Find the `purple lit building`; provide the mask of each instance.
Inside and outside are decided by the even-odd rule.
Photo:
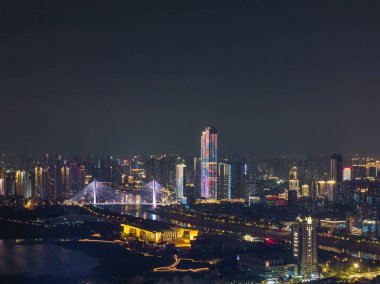
[[[217,155],[217,138],[218,134],[216,129],[210,126],[206,126],[201,136],[201,197],[208,199],[217,199],[218,170]]]

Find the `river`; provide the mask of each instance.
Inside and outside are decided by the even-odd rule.
[[[81,278],[91,273],[98,263],[97,259],[77,250],[70,249],[65,247],[49,243],[21,245],[8,244],[0,240],[0,275],[9,275],[24,274],[33,277],[38,277],[44,275],[59,275],[70,274],[71,277],[76,278]]]
[[[195,226],[189,223],[180,222],[180,221],[173,219],[163,217],[158,215],[151,212],[152,206],[148,205],[96,205],[96,207],[103,209],[107,208],[108,209],[112,212],[114,212],[128,215],[139,218],[146,219],[174,224],[178,226],[185,227],[192,227],[194,228]]]
[[[126,250],[119,245],[106,243],[80,242],[75,241],[67,242],[62,242],[58,244],[47,242],[40,243],[14,244],[16,242],[10,240],[4,241],[0,240],[0,283],[52,283],[56,282],[63,283],[75,283],[79,282],[88,283],[120,283],[131,282],[136,277],[143,278],[146,272],[152,271],[153,268],[167,265],[171,263],[173,259],[149,257]]]
[[[339,248],[330,246],[323,245],[319,245],[318,248],[324,250],[331,252],[333,252],[339,254],[346,254],[359,259],[364,259],[371,260],[380,261],[380,255],[356,250],[352,250],[343,248]]]

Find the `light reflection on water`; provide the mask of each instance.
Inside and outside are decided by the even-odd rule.
[[[322,245],[318,245],[320,249],[328,251],[333,252],[340,254],[345,254],[349,255],[353,257],[364,259],[380,261],[380,255],[376,254],[369,253],[361,251],[351,250],[342,248],[332,247]]]
[[[150,205],[97,205],[97,207],[102,208],[106,208],[113,212],[115,212],[145,219],[155,220],[173,224],[182,227],[198,229],[203,231],[207,233],[211,233],[219,235],[225,235],[227,234],[233,236],[241,236],[241,233],[235,231],[231,231],[220,228],[210,227],[192,224],[173,219],[163,217],[153,213],[149,212],[152,208]]]
[[[175,224],[179,226],[186,227],[191,224],[189,224],[175,220],[159,216],[159,215],[149,212],[149,210],[153,208],[149,205],[96,205],[100,208],[108,208],[110,211],[124,214],[139,218],[148,219],[156,221],[168,222],[169,223]]]

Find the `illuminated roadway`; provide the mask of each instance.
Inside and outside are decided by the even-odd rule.
[[[171,219],[190,224],[198,229],[204,229],[216,232],[217,233],[219,232],[223,234],[227,231],[232,234],[241,235],[248,234],[254,237],[263,238],[273,238],[288,241],[291,239],[291,232],[273,229],[260,228],[242,224],[220,222],[215,220],[206,220],[199,217],[193,217],[177,214],[158,212],[155,211],[154,213],[166,218]],[[319,235],[318,238],[318,243],[322,245],[357,251],[372,253],[380,255],[380,245],[372,244],[361,242],[357,242],[327,237]]]
[[[177,268],[181,261],[189,261],[193,263],[206,263],[211,265],[215,264],[219,261],[218,260],[210,261],[198,261],[193,259],[185,258],[179,258],[177,254],[173,256],[174,260],[174,263],[168,266],[160,267],[154,269],[153,271],[156,272],[191,272],[195,273],[208,271],[210,267],[191,268],[185,269]]]
[[[196,260],[189,258],[179,258],[177,254],[173,255],[174,261],[175,262],[168,266],[158,267],[153,269],[154,272],[191,272],[196,273],[208,271],[210,269],[209,267],[189,268],[177,268],[181,261],[188,261],[192,263],[202,263],[212,265],[218,264],[219,260],[201,261]],[[90,239],[86,238],[84,239],[79,239],[78,242],[100,243],[104,243],[121,245],[125,244],[120,240],[110,240],[94,239]],[[153,257],[162,258],[158,255],[154,255],[144,252],[137,251],[125,246],[124,249],[138,253],[148,257]]]
[[[252,235],[256,237],[269,238],[273,238],[285,240],[289,240],[291,236],[289,231],[274,230],[261,228],[239,224],[218,222],[217,221],[207,220],[200,218],[190,217],[181,215],[164,213],[158,212],[159,213],[154,213],[169,219],[173,219],[178,221],[191,224],[198,228],[202,228],[219,231],[230,231],[241,235],[246,234]]]
[[[177,214],[172,214],[157,212],[153,212],[171,220],[173,224],[176,224],[172,221],[188,223],[197,229],[205,229],[217,234],[226,234],[228,231],[232,236],[233,234],[241,236],[248,234],[254,237],[263,238],[274,238],[287,241],[291,240],[291,233],[288,231],[283,231],[271,229],[259,228],[241,224],[225,223],[209,220],[205,220],[200,218],[190,217]],[[318,240],[319,244],[328,246],[371,253],[378,254],[380,255],[380,246],[378,245],[363,243],[364,242],[358,243],[350,241],[330,238],[322,236],[318,236]],[[120,221],[120,217],[116,217],[108,216],[103,213],[98,213],[87,207],[82,205],[82,207],[88,210],[92,214],[110,219],[114,219],[116,221]]]

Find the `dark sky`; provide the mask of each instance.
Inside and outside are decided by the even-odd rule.
[[[105,153],[123,154],[132,153],[146,154],[184,152],[198,154],[200,133],[205,124],[212,124],[219,130],[220,150],[225,153],[258,154],[353,152],[380,154],[380,1],[283,1],[206,1],[145,1],[141,0],[131,1],[31,1],[0,1],[0,114],[1,128],[0,151],[18,153],[28,152]]]

